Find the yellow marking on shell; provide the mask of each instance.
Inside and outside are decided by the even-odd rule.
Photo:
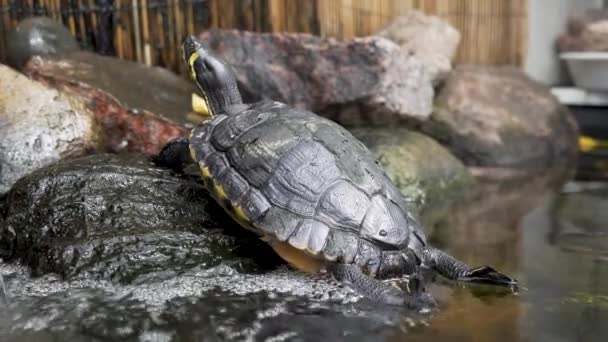
[[[227,199],[227,196],[224,190],[222,185],[214,181],[214,185],[216,196],[217,196],[219,200],[223,200]]]
[[[194,162],[195,160],[196,162],[197,158],[196,154],[193,148],[189,148],[190,154],[191,157]],[[201,167],[201,165],[199,162],[199,167]]]
[[[301,271],[309,273],[318,273],[322,268],[324,264],[324,261],[312,255],[308,252],[298,249],[285,242],[281,242],[275,239],[265,236],[261,238],[270,244],[270,245],[280,257],[287,261],[292,266]]]
[[[211,177],[209,169],[209,167],[205,166],[201,163],[200,165],[199,163],[201,173],[204,178],[209,178]]]
[[[202,97],[195,93],[192,93],[191,100],[192,108],[194,112],[202,116],[207,117],[211,116],[209,110],[206,100]]]
[[[195,62],[200,56],[198,52],[195,52],[189,57],[188,64],[190,68],[190,71],[192,79],[196,79],[196,74],[194,70],[194,64]]]
[[[233,207],[235,216],[239,222],[244,222],[248,223],[251,221],[245,213],[241,206],[240,206],[234,202],[232,202]]]

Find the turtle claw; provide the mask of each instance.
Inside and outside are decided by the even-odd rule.
[[[458,277],[459,282],[460,281],[488,284],[508,287],[515,290],[517,287],[518,282],[514,279],[507,276],[497,271],[493,268],[488,266],[482,266],[470,270],[464,273],[462,276]]]

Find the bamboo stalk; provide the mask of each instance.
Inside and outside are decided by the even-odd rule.
[[[72,9],[69,3],[67,7],[70,9],[68,19],[68,25],[69,29],[74,37],[78,36],[77,35],[76,30],[76,21],[74,17],[74,12],[70,10]]]
[[[209,4],[210,14],[210,26],[213,28],[219,28],[219,9],[217,0],[209,0],[210,6]]]
[[[168,49],[165,41],[166,37],[164,30],[164,20],[161,11],[157,9],[156,14],[156,18],[157,24],[156,26],[158,34],[158,38],[157,45],[160,52],[161,57],[165,66],[167,67],[169,62],[169,58],[167,55]]]
[[[176,42],[179,43],[184,38],[183,33],[183,17],[180,4],[179,1],[174,1],[173,0],[176,31]]]
[[[171,68],[175,70],[176,61],[175,54],[176,48],[176,44],[174,26],[174,8],[171,3],[171,0],[167,0],[168,18],[168,27],[169,47],[168,45],[169,50],[168,54],[169,58],[169,64]]]
[[[88,46],[87,32],[86,28],[84,10],[82,3],[82,0],[78,0],[78,9],[79,11],[78,16],[79,30],[80,32],[81,42],[84,46]]]
[[[122,16],[120,15],[121,7],[121,0],[116,0],[116,7],[115,11],[118,11],[118,21],[116,24],[114,42],[115,49],[119,58],[124,59],[125,57],[124,48],[123,35],[123,31]]]
[[[194,25],[194,15],[193,4],[190,0],[188,3],[187,10],[187,28],[188,34],[194,34],[196,33]]]
[[[142,20],[143,37],[144,47],[144,60],[146,65],[152,65],[151,49],[150,42],[150,38],[148,18],[148,11],[147,0],[141,0]]]
[[[135,50],[136,58],[137,62],[142,62],[142,43],[140,27],[139,16],[139,11],[138,7],[137,0],[132,0],[131,2],[133,21],[133,31],[135,38]]]
[[[3,24],[4,23],[0,23],[0,60],[4,61],[6,57],[5,56],[6,47],[5,46],[5,36],[6,36],[5,32],[6,28]],[[0,16],[3,17],[4,17],[4,15]],[[2,6],[1,2],[0,5],[1,6]]]
[[[57,15],[58,21],[63,24],[63,17],[61,11],[61,7],[60,0],[51,0],[53,5],[53,10]]]
[[[184,29],[183,16],[181,8],[179,1],[174,1],[175,10],[174,15],[175,15],[176,31],[176,35],[175,39],[176,45],[174,49],[171,52],[173,56],[177,56],[179,52],[179,46],[184,37]],[[175,58],[176,65],[174,66],[175,70],[179,70],[181,74],[181,72],[185,71],[185,67],[179,58]]]
[[[284,18],[283,14],[284,14],[284,6],[283,0],[269,0],[269,13],[271,25],[271,30],[275,32],[285,31]]]
[[[10,19],[10,13],[4,13],[6,14],[2,16],[2,18],[3,24],[2,22],[3,28],[7,31],[9,31],[11,27],[10,24],[11,24]],[[8,0],[2,0],[2,4],[1,2],[3,8],[8,8]]]
[[[93,32],[97,32],[98,27],[97,22],[97,17],[95,11],[92,10],[94,6],[95,5],[94,0],[88,0],[88,3],[90,11],[90,19],[91,25]]]

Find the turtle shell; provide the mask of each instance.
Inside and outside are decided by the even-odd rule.
[[[405,206],[399,192],[385,174],[379,163],[364,145],[338,124],[307,111],[295,109],[279,102],[266,101],[253,104],[230,107],[227,114],[215,116],[192,131],[190,138],[190,148],[193,159],[198,163],[206,186],[218,202],[242,225],[260,234],[281,241],[322,259],[365,266],[378,263],[383,252],[410,248],[415,252],[425,244],[425,238],[419,226]]]

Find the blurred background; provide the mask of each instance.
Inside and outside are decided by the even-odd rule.
[[[176,51],[185,33],[201,32],[209,28],[245,30],[259,32],[305,32],[326,37],[347,38],[371,35],[377,33],[393,19],[413,9],[444,18],[462,34],[462,39],[455,58],[456,63],[502,64],[525,65],[528,46],[528,18],[543,13],[542,1],[477,1],[459,0],[453,1],[431,0],[370,0],[305,1],[295,0],[130,0],[114,1],[107,0],[53,1],[15,1],[7,0],[2,2],[2,46],[6,46],[6,34],[24,18],[44,15],[64,24],[76,38],[82,47],[94,51],[144,63],[164,66],[178,71],[182,66]],[[550,21],[531,28],[532,44],[537,40],[555,39],[558,32],[565,28],[567,13],[573,8],[598,7],[601,1],[559,1],[551,14]],[[548,48],[546,44],[541,47],[534,45],[534,59],[540,50]],[[0,58],[6,58],[6,53],[1,53]]]
[[[156,65],[181,73],[185,72],[178,47],[185,34],[202,32],[209,29],[233,29],[260,32],[305,32],[324,37],[343,39],[377,34],[396,18],[414,9],[443,19],[457,31],[458,35],[448,40],[447,54],[453,64],[508,65],[520,67],[532,78],[554,88],[553,93],[565,104],[571,107],[585,134],[598,139],[608,139],[606,124],[598,116],[607,102],[604,95],[603,73],[595,73],[606,65],[603,54],[562,54],[575,51],[595,52],[608,50],[604,20],[608,17],[605,11],[605,0],[557,0],[550,3],[542,0],[486,1],[458,0],[347,0],[325,1],[268,0],[50,0],[0,1],[0,61],[13,65],[23,63],[35,51],[27,51],[25,35],[11,37],[11,33],[23,19],[43,15],[66,27],[82,49],[149,65]],[[47,23],[25,22],[22,26],[38,26],[42,31]],[[592,168],[598,163],[583,158],[583,164]],[[70,42],[66,41],[64,47],[60,41],[58,49],[71,49]],[[589,154],[602,155],[601,148]],[[38,49],[44,50],[43,41]]]

